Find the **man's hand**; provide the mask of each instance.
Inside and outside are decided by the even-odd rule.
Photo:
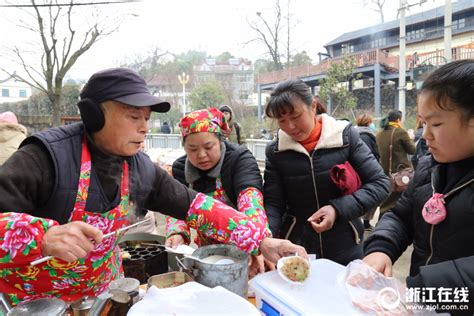
[[[310,222],[313,228],[317,233],[321,233],[328,230],[332,228],[335,222],[337,213],[334,207],[330,205],[326,205],[321,208],[310,217],[306,221]]]
[[[264,273],[265,271],[264,259],[263,255],[258,255],[260,256],[251,256],[249,257],[248,268],[248,276],[250,280],[252,278],[256,275],[260,273]]]
[[[179,246],[185,243],[185,241],[182,235],[180,234],[176,234],[167,238],[165,242],[165,246],[168,247],[175,249]]]
[[[291,242],[287,240],[268,237],[264,238],[260,245],[260,250],[264,257],[270,261],[275,263],[282,257],[293,255],[296,253],[300,256],[307,259],[308,257],[306,251],[302,246],[296,245]]]
[[[383,273],[385,276],[390,277],[392,276],[392,262],[389,256],[382,252],[373,252],[363,258],[363,261],[373,268],[378,272]]]
[[[103,238],[103,234],[100,230],[89,224],[79,221],[74,221],[63,225],[51,227],[45,234],[42,241],[41,246],[42,256],[52,256],[69,262],[73,262],[79,258],[85,258],[95,247],[95,245],[101,242]]]

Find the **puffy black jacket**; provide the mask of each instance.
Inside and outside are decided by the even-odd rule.
[[[373,132],[369,127],[362,126],[358,126],[357,129],[360,135],[360,137],[369,148],[372,154],[373,154],[377,161],[381,160],[380,159],[380,155],[378,151],[375,134]]]
[[[271,230],[275,236],[286,237],[295,243],[304,246],[309,253],[315,253],[319,258],[323,257],[345,264],[362,256],[361,242],[363,235],[363,227],[360,219],[362,215],[382,202],[389,195],[389,180],[365,143],[360,140],[358,132],[346,121],[337,121],[333,118],[323,114],[321,135],[315,150],[310,154],[287,134],[280,130],[276,141],[271,142],[266,149],[266,165],[264,177],[264,190],[265,206]],[[329,173],[331,168],[346,161],[350,162],[359,175],[363,184],[361,188],[351,195],[343,195],[341,190],[330,179]],[[318,234],[306,220],[324,205],[332,205],[337,211],[336,223],[331,230]],[[297,221],[288,223],[288,217]],[[293,226],[288,234],[288,226]]]
[[[226,149],[220,173],[224,191],[234,206],[237,206],[237,200],[238,194],[246,188],[253,187],[263,192],[262,180],[256,159],[248,149],[224,140],[224,144]],[[199,192],[206,193],[215,191],[215,178],[210,177],[203,173],[199,179],[193,183],[193,189]],[[173,177],[185,185],[189,186],[185,178],[185,164],[187,156],[185,155],[175,161],[172,169]]]
[[[380,251],[386,253],[395,262],[412,241],[414,248],[411,260],[410,276],[407,280],[408,287],[468,287],[473,303],[474,283],[474,181],[445,199],[447,212],[447,218],[436,225],[431,225],[425,222],[422,216],[423,206],[433,193],[432,185],[437,193],[445,194],[474,178],[474,158],[467,159],[456,163],[446,164],[438,164],[428,155],[419,160],[414,179],[395,206],[382,217],[373,233],[367,240],[364,246],[364,254]]]

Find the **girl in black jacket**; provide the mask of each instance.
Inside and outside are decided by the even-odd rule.
[[[379,222],[375,230],[364,245],[365,256],[364,261],[387,276],[392,275],[392,265],[412,242],[414,247],[411,262],[410,275],[407,279],[407,287],[412,288],[437,288],[432,298],[438,302],[438,295],[442,288],[448,288],[453,295],[445,303],[452,304],[470,304],[470,313],[474,312],[474,145],[474,60],[461,60],[443,66],[431,74],[424,83],[418,102],[418,113],[424,127],[423,136],[431,154],[420,159],[414,179],[395,206]],[[455,300],[456,291],[468,289],[470,302]]]
[[[327,258],[342,264],[346,264],[355,259],[362,257],[361,241],[363,237],[363,227],[360,217],[379,204],[389,195],[389,180],[367,146],[360,140],[359,133],[346,121],[339,121],[325,114],[317,115],[317,101],[312,95],[307,85],[299,80],[289,80],[280,83],[272,93],[266,108],[266,115],[277,120],[280,128],[277,139],[269,144],[266,149],[266,164],[264,176],[264,190],[265,206],[271,230],[274,235],[285,238],[306,248],[308,253],[315,253],[318,258]],[[361,185],[352,185],[345,194],[330,178],[331,167],[349,162],[360,178]],[[349,172],[347,180],[355,180],[357,175]]]

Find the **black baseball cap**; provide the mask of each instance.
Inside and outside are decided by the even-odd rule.
[[[139,107],[150,106],[152,111],[159,112],[168,112],[171,104],[151,94],[143,77],[132,69],[124,68],[113,68],[98,72],[92,75],[81,91],[80,95],[81,99],[91,99],[99,103],[109,100],[113,100],[121,102],[128,105]]]

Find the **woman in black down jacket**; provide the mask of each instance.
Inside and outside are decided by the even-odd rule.
[[[183,146],[186,154],[173,163],[172,172],[173,177],[190,188],[210,196],[247,214],[253,219],[258,220],[265,217],[265,212],[263,208],[262,185],[262,180],[257,161],[249,150],[245,148],[224,140],[221,134],[229,128],[222,112],[214,108],[209,108],[192,112],[181,119],[180,128],[183,139]],[[186,222],[170,217],[166,217],[166,245],[174,248],[181,244],[190,244],[191,234]],[[264,272],[264,260],[262,256],[251,256],[250,277],[259,272]],[[217,243],[209,238],[202,232],[197,232],[195,243],[199,246]]]
[[[265,207],[273,235],[285,238],[304,247],[308,253],[315,253],[318,258],[327,258],[340,263],[345,264],[362,256],[361,242],[363,237],[363,227],[360,217],[380,203],[389,195],[389,180],[365,144],[360,140],[358,132],[346,121],[339,121],[325,114],[316,115],[317,101],[311,94],[307,85],[299,80],[289,80],[280,83],[272,93],[266,108],[266,115],[276,119],[280,128],[277,139],[269,144],[266,149],[266,164],[264,176],[264,191]],[[351,194],[344,195],[331,179],[329,174],[331,167],[349,162],[361,178],[362,186],[353,189]]]
[[[424,125],[423,135],[431,154],[420,159],[414,179],[393,209],[382,217],[373,233],[368,239],[365,245],[365,261],[377,270],[388,276],[392,275],[392,265],[412,242],[414,246],[411,261],[410,275],[407,279],[407,287],[412,288],[436,288],[433,299],[437,300],[440,287],[451,289],[451,299],[446,302],[452,305],[456,289],[468,289],[470,297],[470,315],[474,310],[474,115],[474,60],[462,60],[445,65],[432,73],[424,83],[418,102],[418,114]],[[434,208],[429,205],[434,202],[438,203]],[[444,221],[442,215],[446,209],[446,216]]]
[[[368,114],[363,114],[356,117],[357,130],[359,133],[361,139],[369,148],[371,152],[378,162],[381,159],[379,154],[374,131],[375,131],[375,125],[373,122],[372,116]],[[378,206],[377,206],[367,212],[363,217],[364,226],[365,230],[370,232],[374,229],[370,224],[370,220],[372,220]]]

